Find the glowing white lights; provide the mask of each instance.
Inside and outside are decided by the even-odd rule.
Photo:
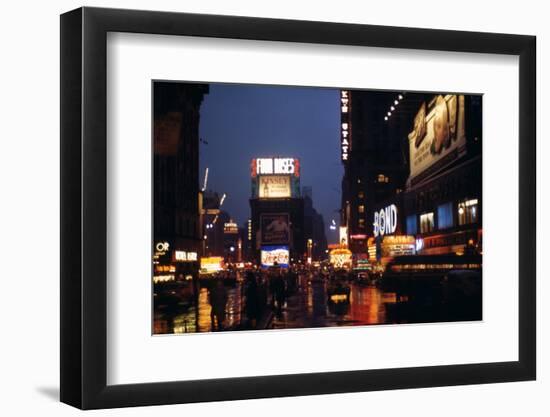
[[[387,121],[388,121],[392,114],[396,109],[396,107],[403,98],[403,94],[399,94],[397,100],[396,98],[393,102],[393,105],[390,105],[390,111],[388,111],[386,116],[384,116],[384,120]]]
[[[350,100],[350,92],[342,89],[341,94],[341,161],[347,161],[348,159],[351,141],[349,117],[351,103]]]
[[[207,166],[205,170],[205,174],[204,181],[202,191],[204,192],[206,190],[208,178],[209,169]]]
[[[396,232],[397,222],[397,207],[393,204],[377,212],[374,213],[373,233],[376,238],[379,235],[383,236],[389,234]]]
[[[176,250],[174,253],[174,257],[175,261],[182,262],[193,262],[198,260],[198,254],[195,252],[189,252]]]

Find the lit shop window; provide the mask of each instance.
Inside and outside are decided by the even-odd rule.
[[[389,181],[389,177],[388,177],[383,174],[379,174],[377,178],[378,183],[388,183]]]
[[[406,221],[406,225],[407,235],[415,235],[417,232],[417,218],[416,214],[411,215],[407,216]]]
[[[449,228],[453,226],[452,206],[451,202],[445,204],[439,205],[437,209],[438,229],[444,229]]]
[[[363,205],[359,205],[358,208],[358,213],[364,213],[365,211],[365,206]]]
[[[478,220],[478,199],[471,199],[458,204],[458,221],[459,225],[463,225],[467,224],[476,223]]]
[[[425,233],[430,232],[434,230],[434,214],[435,213],[431,212],[430,213],[426,213],[421,215],[420,218],[420,229],[421,233]]]

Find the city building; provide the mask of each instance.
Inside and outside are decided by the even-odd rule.
[[[198,185],[199,153],[199,131],[200,108],[204,96],[209,90],[208,85],[158,82],[153,85],[154,94],[153,131],[153,234],[155,238],[153,245],[154,279],[159,280],[189,279],[197,276],[199,255],[201,247],[200,198]]]
[[[373,236],[371,214],[381,201],[391,198],[402,191],[408,174],[407,151],[405,142],[413,116],[411,111],[402,111],[416,106],[413,104],[421,99],[421,95],[412,94],[407,99],[407,103],[402,102],[403,95],[384,92],[352,90],[341,90],[341,159],[344,166],[344,175],[342,181],[341,226],[345,227],[348,246],[356,256],[366,257],[368,238]],[[396,107],[396,100],[402,108],[400,114],[392,114],[391,124],[386,119],[391,109]]]
[[[345,228],[348,245],[356,257],[361,258],[367,251],[369,259],[379,259],[390,256],[417,254],[439,254],[481,252],[481,97],[448,94],[371,92],[365,91],[342,91],[342,161],[345,171],[342,183],[341,225]]]
[[[408,137],[410,152],[410,172],[403,198],[406,234],[415,236],[418,243],[417,252],[421,254],[482,254],[482,96],[466,95],[433,95],[421,104],[415,118],[413,128]]]
[[[306,246],[309,252],[310,261],[319,261],[326,258],[327,240],[325,230],[325,225],[323,217],[313,206],[313,191],[311,186],[304,186],[302,189],[302,195],[304,202],[304,237],[306,242]],[[311,250],[309,247],[311,244]]]
[[[291,262],[305,261],[306,255],[304,229],[304,201],[300,194],[300,164],[297,158],[254,158],[251,163],[251,196],[250,200],[251,218],[251,246],[254,253],[254,259],[264,267],[271,265],[276,262],[280,265],[287,265]]]

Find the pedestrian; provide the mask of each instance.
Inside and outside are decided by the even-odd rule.
[[[284,278],[282,277],[280,269],[276,269],[271,277],[270,282],[271,291],[272,295],[272,306],[276,311],[278,316],[280,316],[282,312],[282,308],[285,300],[285,291],[286,291]]]
[[[211,315],[211,326],[213,331],[217,328],[218,332],[219,331],[223,330],[223,325],[225,320],[226,312],[226,307],[228,296],[224,283],[222,279],[217,279],[211,289],[210,293]]]
[[[255,274],[250,271],[246,273],[245,284],[245,310],[249,325],[252,328],[256,328],[258,319],[260,306],[259,305],[260,300],[259,297],[258,285]]]

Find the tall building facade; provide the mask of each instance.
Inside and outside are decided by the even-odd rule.
[[[341,226],[346,227],[349,245],[355,255],[367,253],[370,258],[404,254],[432,254],[463,253],[481,246],[481,97],[449,94],[372,92],[371,91],[341,91],[342,108],[342,161],[345,171],[342,184]]]
[[[302,189],[302,195],[304,202],[304,235],[306,243],[306,247],[311,244],[311,261],[319,261],[325,259],[327,256],[326,251],[328,247],[325,229],[324,217],[313,207],[313,191],[311,186],[304,186]]]
[[[171,279],[188,279],[189,275],[195,276],[198,272],[198,264],[201,245],[200,200],[198,181],[199,159],[199,133],[200,107],[204,97],[208,92],[208,85],[189,85],[181,83],[155,82],[153,86],[154,103],[153,138],[153,227],[154,239],[153,246],[155,275]]]
[[[251,161],[251,196],[250,200],[251,220],[250,226],[251,244],[255,260],[265,268],[276,263],[285,266],[305,259],[304,213],[304,201],[300,194],[300,165],[299,160],[294,158],[271,157],[269,158],[256,158]]]

